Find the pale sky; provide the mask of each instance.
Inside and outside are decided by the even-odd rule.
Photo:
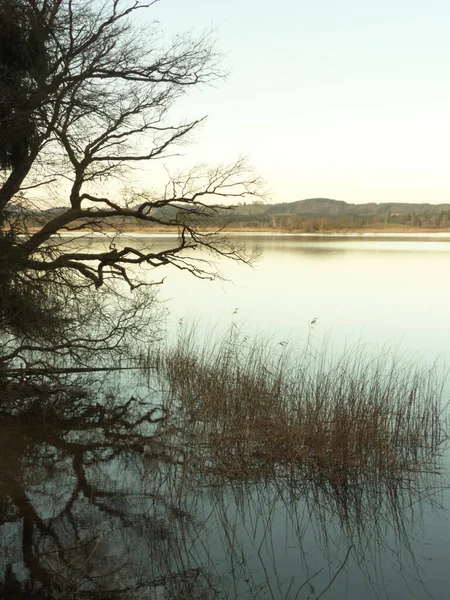
[[[199,33],[212,26],[216,30],[217,48],[224,55],[223,66],[229,73],[227,80],[196,91],[177,105],[177,114],[191,117],[208,115],[208,119],[194,138],[193,145],[185,150],[193,160],[223,163],[245,154],[268,185],[271,202],[293,201],[310,197],[327,197],[353,202],[450,202],[450,0],[280,0],[276,3],[268,0],[162,0],[148,12],[148,17],[158,20],[167,37],[188,30]]]

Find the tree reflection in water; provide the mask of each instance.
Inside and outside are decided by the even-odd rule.
[[[73,383],[47,388],[44,396],[10,394],[4,399],[0,422],[0,566],[2,574],[2,598],[91,598],[95,599],[226,598],[320,598],[333,589],[332,597],[351,597],[348,580],[354,581],[355,596],[367,589],[384,596],[386,560],[402,579],[405,591],[413,585],[416,595],[425,594],[420,568],[413,541],[421,522],[421,500],[439,497],[439,481],[423,474],[372,485],[367,481],[359,487],[337,486],[323,479],[312,481],[290,475],[243,483],[199,474],[182,448],[181,433],[166,421],[163,409],[134,397],[118,402],[118,394],[105,391],[113,385],[91,381],[89,396]]]

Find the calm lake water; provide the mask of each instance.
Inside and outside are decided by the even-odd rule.
[[[174,273],[168,268],[164,273],[167,277],[161,292],[162,297],[169,300],[171,327],[181,318],[201,319],[203,323],[229,325],[234,318],[251,333],[261,332],[272,334],[277,338],[305,339],[311,331],[311,321],[315,321],[313,329],[315,339],[319,342],[326,337],[339,347],[359,342],[381,346],[387,343],[398,345],[400,350],[432,359],[438,356],[446,360],[450,355],[450,278],[448,272],[450,262],[450,237],[438,236],[334,236],[272,235],[242,235],[249,248],[261,248],[263,255],[253,268],[223,260],[218,262],[219,271],[228,281],[198,281],[184,273]],[[168,241],[160,238],[156,243],[163,244]]]
[[[443,457],[442,474],[412,475],[397,486],[367,485],[357,488],[340,488],[324,481],[313,483],[296,478],[220,484],[187,475],[179,456],[166,457],[157,437],[160,414],[150,410],[143,421],[141,408],[125,407],[130,391],[123,391],[123,405],[105,417],[102,405],[121,384],[110,376],[90,386],[95,408],[81,400],[58,426],[28,420],[20,423],[0,414],[0,571],[3,575],[3,598],[175,599],[194,598],[367,599],[447,598],[450,580],[450,500],[447,459]],[[423,237],[248,235],[244,238],[250,248],[260,248],[264,254],[254,268],[219,260],[218,267],[227,281],[201,281],[173,269],[157,269],[156,278],[167,277],[160,295],[168,304],[168,336],[173,336],[181,322],[201,320],[197,327],[200,337],[213,328],[223,332],[234,320],[249,334],[273,335],[274,342],[291,339],[320,348],[325,338],[336,353],[356,343],[372,352],[382,351],[387,343],[415,361],[450,363],[450,236]],[[156,249],[172,242],[168,235],[150,238]],[[125,243],[140,246],[149,240],[132,236]],[[145,382],[137,381],[142,396]]]
[[[450,236],[441,234],[433,236],[398,235],[326,236],[247,234],[237,239],[244,239],[250,249],[261,248],[262,256],[253,268],[227,261],[218,261],[220,274],[228,281],[198,281],[183,273],[172,274],[168,268],[162,295],[170,303],[169,329],[174,329],[179,320],[199,320],[201,332],[227,328],[234,319],[246,333],[272,336],[274,340],[295,339],[301,344],[307,339],[319,349],[325,343],[338,353],[344,348],[357,345],[375,353],[384,351],[386,345],[408,359],[429,364],[436,360],[443,366],[450,364]],[[254,556],[260,540],[255,538],[246,552],[253,556],[255,573],[265,572],[264,563],[269,563],[274,571],[282,569],[276,578],[273,572],[270,581],[287,581],[300,570],[301,556],[308,557],[307,573],[311,575],[315,567],[324,569],[313,583],[317,595],[325,586],[325,580],[334,574],[333,567],[325,568],[324,556],[338,567],[352,542],[359,548],[358,565],[353,562],[329,592],[330,598],[393,598],[426,597],[443,598],[447,593],[447,562],[450,558],[450,524],[444,511],[433,510],[445,497],[445,508],[450,508],[449,496],[444,488],[436,487],[439,498],[433,496],[422,504],[411,498],[412,509],[406,500],[400,511],[402,523],[396,531],[395,519],[398,506],[389,516],[390,509],[377,503],[367,506],[359,524],[342,521],[341,506],[328,499],[333,506],[331,512],[326,500],[318,501],[310,512],[305,508],[308,502],[303,499],[292,510],[301,512],[298,522],[281,502],[275,503],[269,532],[271,552],[263,560]],[[303,589],[298,597],[316,597],[310,589]],[[274,597],[284,597],[285,588],[273,592]],[[358,510],[354,507],[350,520],[358,521]],[[247,527],[245,521],[238,526],[242,536]],[[351,537],[360,528],[363,540]],[[404,525],[407,532],[406,540],[401,532]],[[301,535],[292,534],[300,526]]]

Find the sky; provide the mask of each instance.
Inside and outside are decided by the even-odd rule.
[[[180,116],[208,117],[186,150],[192,160],[227,163],[242,155],[247,156],[257,173],[264,178],[270,202],[287,202],[313,197],[327,197],[354,203],[373,202],[450,202],[450,0],[280,0],[276,3],[265,0],[162,0],[149,10],[147,18],[156,19],[167,38],[186,31],[198,34],[213,27],[217,50],[223,55],[222,66],[229,73],[225,80],[199,89],[180,101],[174,112]]]

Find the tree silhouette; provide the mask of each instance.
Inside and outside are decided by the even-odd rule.
[[[129,191],[124,195],[119,186],[125,175],[131,176],[133,167],[169,157],[203,118],[177,123],[169,121],[169,111],[175,101],[190,88],[212,81],[220,75],[208,35],[198,40],[181,35],[167,48],[160,48],[156,28],[140,32],[130,19],[135,12],[150,9],[155,2],[112,0],[105,3],[77,0],[10,0],[1,7],[2,33],[0,66],[4,92],[0,112],[1,133],[4,143],[0,162],[5,176],[0,189],[0,214],[5,218],[8,207],[14,206],[33,214],[40,227],[32,232],[22,224],[21,231],[28,238],[19,244],[29,270],[40,273],[55,270],[73,271],[91,281],[97,288],[103,285],[105,276],[123,278],[132,287],[137,284],[129,278],[128,266],[147,263],[153,266],[170,263],[201,273],[180,257],[181,249],[203,246],[237,259],[236,249],[216,242],[216,237],[199,234],[196,224],[217,213],[219,205],[210,203],[211,197],[228,198],[256,194],[258,181],[250,175],[242,160],[226,167],[192,170],[183,177],[172,177],[161,193]],[[178,226],[181,233],[176,246],[158,254],[126,248],[119,251],[113,246],[103,252],[78,254],[54,251],[51,255],[44,248],[51,236],[61,231],[105,227],[110,221],[115,229],[124,218],[163,226]],[[65,203],[67,207],[53,212],[43,210],[44,202],[56,189],[58,206]]]
[[[259,183],[242,160],[217,168],[196,167],[183,174],[169,176],[160,192],[132,188],[133,172],[154,161],[169,159],[204,118],[178,122],[171,120],[170,109],[190,88],[209,83],[222,75],[208,34],[198,39],[181,35],[165,48],[155,24],[140,30],[137,24],[140,12],[150,11],[156,0],[109,0],[102,2],[87,0],[8,0],[0,4],[0,223],[4,223],[0,251],[2,282],[0,322],[10,332],[23,334],[26,322],[44,333],[63,335],[69,313],[72,324],[81,302],[89,304],[86,288],[106,288],[116,294],[115,281],[125,282],[131,290],[153,281],[141,279],[139,266],[172,265],[200,277],[212,278],[212,263],[193,252],[199,248],[236,260],[247,260],[241,249],[215,231],[205,233],[209,220],[223,210],[222,201],[259,194]],[[179,236],[164,249],[155,251],[148,245],[116,244],[116,236],[132,223],[176,228]],[[58,233],[92,230],[107,232],[103,246],[70,247],[57,241]],[[44,325],[47,315],[59,317],[64,329]]]

